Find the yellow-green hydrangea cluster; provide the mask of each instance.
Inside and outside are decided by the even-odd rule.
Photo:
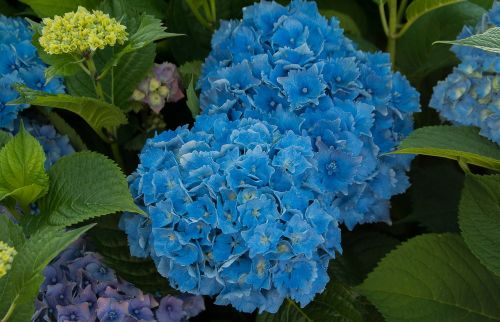
[[[17,253],[16,250],[5,243],[1,241],[0,242],[0,277],[3,277],[7,272],[10,268],[14,257]]]
[[[43,18],[43,27],[39,41],[44,50],[50,54],[77,53],[83,53],[89,50],[94,51],[97,49],[102,49],[107,46],[113,46],[117,43],[122,45],[127,39],[128,34],[126,31],[126,27],[113,18],[99,10],[93,10],[91,14],[86,8],[79,6],[76,12],[69,12],[64,14],[64,16],[55,16],[53,19],[49,18]]]

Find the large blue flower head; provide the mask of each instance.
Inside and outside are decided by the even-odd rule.
[[[36,312],[31,321],[159,321],[180,322],[199,314],[204,308],[202,297],[187,296],[182,299],[169,296],[163,298],[172,301],[173,298],[177,305],[175,318],[169,320],[161,319],[162,312],[165,308],[160,305],[163,301],[149,294],[145,294],[139,289],[118,277],[112,269],[103,264],[99,255],[86,249],[86,243],[82,239],[65,250],[44,269],[45,280],[41,287],[36,304]]]
[[[28,28],[28,24],[22,19],[18,18],[11,18],[0,15],[0,124],[0,128],[12,129],[14,121],[17,117],[18,112],[28,107],[28,104],[10,105],[5,104],[18,97],[18,93],[12,87],[13,84],[22,83],[33,89],[44,91],[50,93],[62,93],[64,89],[61,79],[56,78],[47,83],[44,74],[46,67],[38,57],[36,49],[31,43],[32,31]]]
[[[452,50],[457,56],[462,61],[445,80],[439,82],[435,88],[429,105],[439,111],[442,117],[456,124],[478,126],[481,134],[500,145],[500,55],[471,47],[459,46],[452,46]],[[500,2],[496,1],[490,11],[484,15],[480,22],[474,27],[466,26],[457,38],[461,39],[482,32],[491,27],[500,26]]]
[[[198,86],[201,90],[201,106],[204,114],[226,114],[231,121],[247,117],[263,120],[277,126],[281,134],[290,131],[299,135],[303,133],[310,138],[315,160],[322,174],[317,181],[309,182],[310,189],[327,192],[331,201],[340,211],[341,221],[351,228],[358,223],[381,221],[389,221],[389,198],[395,194],[403,192],[408,186],[406,174],[410,158],[381,155],[394,149],[413,128],[411,114],[419,109],[419,94],[400,73],[392,73],[388,54],[382,53],[367,53],[357,50],[354,43],[345,37],[336,18],[328,20],[321,16],[314,2],[295,0],[287,7],[273,2],[264,1],[243,9],[242,21],[224,21],[212,39],[212,50],[205,62]]]
[[[160,273],[169,278],[172,285],[181,291],[206,295],[217,295],[216,303],[232,305],[241,311],[250,312],[255,310],[276,312],[285,298],[289,297],[305,305],[318,293],[322,291],[328,281],[327,268],[329,260],[341,251],[339,223],[341,219],[339,208],[332,200],[334,196],[324,192],[330,189],[349,190],[347,182],[355,175],[351,169],[361,161],[333,148],[323,148],[320,157],[315,158],[314,143],[305,131],[301,134],[291,130],[283,131],[267,122],[251,118],[229,120],[225,113],[199,116],[192,130],[185,128],[164,132],[148,140],[141,154],[138,170],[130,178],[131,190],[138,203],[144,206],[150,218],[128,214],[123,216],[120,225],[127,232],[133,256],[152,256]]]

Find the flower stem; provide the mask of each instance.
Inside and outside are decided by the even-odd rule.
[[[390,54],[391,60],[393,67],[395,66],[396,54],[396,39],[397,35],[398,19],[397,0],[388,0],[389,14],[389,22],[388,29],[389,29],[387,50]]]
[[[100,99],[104,101],[105,99],[103,90],[101,84],[97,78],[98,76],[95,64],[93,60],[92,55],[90,55],[86,61],[87,68],[90,73],[90,76],[94,85],[95,91],[99,99]]]
[[[125,164],[119,148],[118,142],[114,141],[110,143],[111,149],[113,156],[113,157],[122,170],[125,171]]]
[[[0,321],[1,322],[7,322],[10,318],[14,312],[15,308],[17,305],[17,301],[19,297],[19,295],[17,295],[14,299],[14,300],[11,304],[6,314]]]

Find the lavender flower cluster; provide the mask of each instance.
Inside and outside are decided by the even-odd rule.
[[[150,74],[143,80],[139,83],[138,87],[134,91],[132,97],[133,100],[147,105],[157,114],[162,110],[166,102],[176,102],[184,98],[180,83],[180,76],[175,65],[171,63],[166,62],[161,64],[155,64]]]
[[[40,59],[37,54],[36,48],[31,44],[32,32],[28,27],[27,22],[20,18],[10,18],[0,15],[0,120],[0,128],[12,130],[14,125],[14,121],[20,111],[28,107],[28,104],[6,105],[10,101],[16,99],[19,95],[11,86],[17,83],[21,83],[33,89],[44,91],[50,93],[61,93],[65,90],[61,79],[55,78],[47,83],[44,75],[46,67]]]
[[[123,216],[120,225],[128,235],[131,251],[134,256],[153,258],[160,273],[169,279],[173,287],[194,294],[215,295],[217,304],[230,304],[240,311],[277,311],[285,298],[291,298],[304,306],[323,291],[329,279],[327,272],[329,260],[342,251],[340,224],[352,229],[358,223],[389,221],[389,199],[408,188],[407,170],[410,157],[381,155],[394,149],[412,129],[411,113],[419,109],[419,95],[400,73],[392,73],[388,54],[359,52],[350,40],[345,38],[335,17],[328,21],[320,15],[314,2],[295,0],[287,7],[264,1],[245,9],[242,21],[224,21],[212,40],[212,52],[205,62],[200,82],[202,115],[198,116],[192,129],[182,128],[162,133],[148,141],[140,155],[140,166],[130,178],[131,192],[150,218],[127,214]]]
[[[204,303],[202,297],[189,295],[178,297],[167,295],[160,300],[149,294],[145,294],[133,285],[119,278],[112,269],[103,264],[98,254],[86,250],[86,243],[81,239],[64,251],[44,269],[45,280],[41,287],[36,304],[36,312],[31,321],[37,322],[56,321],[60,322],[71,321],[88,322],[97,320],[102,321],[124,322],[143,321],[174,322],[186,321],[191,317],[198,315],[204,308]]]
[[[500,55],[470,47],[453,45],[452,50],[461,62],[445,80],[439,82],[435,87],[429,105],[439,111],[442,117],[456,124],[478,126],[481,134],[500,145]],[[500,26],[500,3],[496,0],[492,8],[475,27],[466,26],[459,35],[458,40],[475,34],[482,33],[489,28]]]

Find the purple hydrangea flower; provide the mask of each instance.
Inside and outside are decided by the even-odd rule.
[[[141,81],[132,96],[133,100],[143,103],[149,106],[155,113],[159,113],[163,108],[166,102],[176,102],[184,98],[181,86],[181,82],[179,74],[175,65],[171,63],[166,62],[161,64],[155,64],[152,71],[148,77]]]

